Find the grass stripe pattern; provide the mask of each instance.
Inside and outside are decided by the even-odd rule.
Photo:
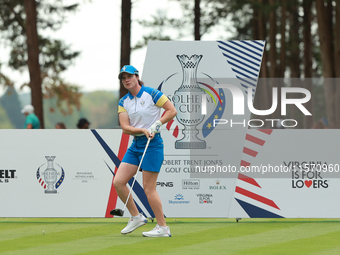
[[[124,228],[127,222],[127,218],[103,219],[39,218],[1,218],[0,223],[0,254],[32,254],[36,255],[43,254],[164,254],[293,254],[340,254],[340,219],[242,219],[238,223],[233,219],[167,219],[172,234],[172,238],[147,238],[142,236],[141,232],[151,230],[157,223],[149,223],[128,235],[121,235],[120,231]]]

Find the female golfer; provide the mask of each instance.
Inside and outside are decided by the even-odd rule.
[[[133,142],[128,149],[121,163],[114,179],[114,186],[120,199],[125,203],[129,193],[129,189],[126,185],[131,178],[135,175],[149,137],[152,139],[147,149],[141,166],[143,178],[143,187],[149,203],[155,215],[157,222],[156,228],[148,232],[143,232],[143,236],[150,237],[171,237],[170,230],[165,221],[161,200],[156,190],[157,182],[157,178],[164,158],[163,141],[160,135],[160,126],[166,123],[175,117],[177,112],[174,106],[163,93],[157,90],[143,85],[139,78],[139,74],[137,69],[130,65],[125,65],[121,70],[118,77],[129,91],[124,97],[120,99],[118,109],[120,124],[124,133],[135,136]],[[147,220],[138,210],[133,200],[132,196],[130,196],[127,205],[131,217],[127,225],[120,233],[127,234],[146,224]],[[165,114],[161,117],[161,107],[165,110]]]

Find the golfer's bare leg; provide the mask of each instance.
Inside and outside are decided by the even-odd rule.
[[[120,199],[121,199],[123,203],[125,203],[129,193],[130,189],[126,185],[128,182],[136,173],[138,166],[122,162],[124,163],[121,163],[118,169],[115,177],[113,183],[114,186]],[[128,201],[127,206],[127,208],[132,216],[136,216],[140,214],[134,202],[131,194]]]
[[[166,223],[163,212],[161,200],[156,190],[158,173],[155,172],[143,171],[143,187],[149,203],[154,213],[157,220],[158,225],[165,227],[167,226]]]

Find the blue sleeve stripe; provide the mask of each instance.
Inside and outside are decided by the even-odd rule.
[[[122,107],[124,107],[124,102],[128,95],[127,94],[119,100],[119,104],[118,105]]]
[[[154,103],[155,105],[159,99],[163,94],[162,92],[156,89],[148,87],[145,87],[145,92],[146,92],[151,95],[152,99]]]
[[[156,105],[157,102],[163,94],[163,93],[157,90],[157,92],[153,97],[153,101]]]

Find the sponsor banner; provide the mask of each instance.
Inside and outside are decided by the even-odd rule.
[[[178,112],[177,118],[162,126],[165,157],[157,182],[157,190],[162,201],[165,217],[230,217],[241,218],[250,217],[261,218],[300,217],[335,218],[339,217],[340,206],[335,203],[340,188],[340,161],[338,155],[340,148],[339,130],[295,130],[249,129],[250,111],[243,105],[254,98],[264,45],[263,41],[239,41],[219,42],[150,42],[148,49],[142,79],[146,85],[159,89],[173,102]],[[132,139],[120,130],[0,130],[0,192],[5,195],[0,197],[0,217],[111,217],[109,213],[112,209],[125,207],[117,195],[112,183],[118,167]],[[143,190],[142,173],[137,177],[132,194],[140,212],[149,217],[155,216]],[[133,185],[133,177],[126,186]],[[124,216],[130,217],[127,211]],[[237,116],[239,109],[242,114]]]
[[[336,156],[336,150],[334,146],[339,147],[338,130],[275,130],[265,137],[259,130],[252,130],[247,133],[253,136],[260,138],[265,142],[261,145],[256,144],[252,147],[259,153],[255,156],[243,155],[241,164],[249,166],[247,172],[242,172],[237,180],[235,191],[235,198],[237,202],[245,211],[249,211],[248,215],[251,217],[257,217],[258,213],[273,217],[339,217],[339,207],[332,202],[337,196],[337,188],[340,183],[340,174],[339,165],[340,161]],[[232,206],[230,212],[230,218],[235,216],[240,213]]]
[[[108,130],[93,131],[89,130],[1,130],[0,137],[2,145],[0,149],[0,192],[7,195],[1,197],[0,217],[104,217],[107,209],[113,175],[111,171],[115,166],[110,155],[105,152],[101,143],[96,139],[95,132],[117,154],[121,137],[121,130],[112,131]]]
[[[229,158],[239,158],[235,165],[237,178],[231,177],[221,163],[221,172],[203,173],[202,178],[198,172],[193,179],[191,172],[181,170],[187,167],[195,169],[195,161],[191,161],[184,156],[176,162],[171,153],[171,139],[167,139],[164,131],[166,155],[157,183],[157,190],[161,198],[165,215],[169,217],[302,217],[339,218],[339,206],[331,201],[336,200],[340,185],[340,177],[338,152],[340,141],[339,130],[273,130],[265,137],[262,130],[249,130],[240,143],[250,147],[246,140],[247,135],[260,138],[264,141],[261,145],[256,143],[251,148],[257,151],[256,156],[248,156],[242,147],[240,151],[234,150],[234,145],[226,143],[219,157],[223,158],[223,164],[229,164]],[[1,130],[0,137],[3,145],[0,154],[1,163],[0,176],[0,186],[1,198],[0,217],[108,217],[107,212],[115,208],[123,208],[123,203],[118,199],[112,186],[116,166],[120,161],[117,155],[123,146],[122,142],[130,143],[129,137],[125,138],[119,130]],[[142,189],[142,174],[139,174],[133,190],[133,196],[139,208],[145,215],[153,217],[153,213]],[[242,130],[224,131],[224,139],[228,140],[243,132]],[[182,171],[174,172],[165,171],[171,162]],[[313,168],[319,162],[326,166],[319,172]],[[290,166],[290,172],[280,172],[280,165]],[[333,147],[325,154],[325,148]],[[212,177],[206,179],[207,174]]]

